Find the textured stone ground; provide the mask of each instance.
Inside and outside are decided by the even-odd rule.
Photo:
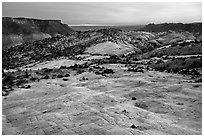
[[[38,134],[42,135],[47,134],[63,134],[67,135],[78,134],[83,134],[87,135],[92,134],[104,134],[102,135],[111,134],[117,135],[122,134],[130,135],[137,134],[202,134],[202,98],[201,93],[202,83],[189,83],[189,80],[180,75],[164,73],[152,71],[141,73],[124,72],[123,70],[119,68],[117,72],[109,77],[105,77],[86,72],[79,75],[68,77],[68,81],[63,81],[63,79],[56,79],[42,80],[39,82],[31,83],[31,89],[16,89],[10,94],[2,99],[2,120],[3,126],[2,128],[3,134]],[[89,78],[83,82],[82,77]]]

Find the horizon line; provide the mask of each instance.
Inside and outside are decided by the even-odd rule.
[[[9,16],[2,16],[2,18],[22,18],[29,19],[44,20],[49,20],[47,21],[51,20],[55,21],[59,21],[63,24],[67,24],[69,26],[82,26],[87,27],[91,26],[89,27],[94,26],[133,26],[137,25],[137,26],[141,25],[156,24],[163,24],[168,23],[166,24],[175,23],[189,24],[194,23],[202,23],[202,21],[198,21],[186,22],[162,22],[158,23],[158,22],[156,23],[152,22],[146,23],[140,24],[142,23],[138,24],[137,23],[133,24],[128,24],[130,23],[124,24],[119,24],[115,25],[109,24],[111,25],[107,24],[102,25],[104,24],[91,24],[87,23],[81,24],[70,24],[65,22],[64,23],[62,19],[46,19],[31,17],[17,16],[19,17]]]

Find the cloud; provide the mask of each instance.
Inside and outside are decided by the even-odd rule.
[[[202,20],[202,3],[178,3],[164,2],[166,3],[156,2],[152,3],[148,2],[143,2],[145,3],[139,2],[131,3],[119,2],[115,3],[111,2],[104,3],[99,2],[95,3],[91,2],[87,2],[83,3],[81,2],[73,3],[75,2],[57,3],[41,3],[37,2],[33,3],[15,3],[11,2],[7,3],[3,2],[3,13],[2,11],[3,16],[12,16],[16,17],[21,16],[46,19],[61,19],[64,23],[71,24],[110,24],[114,25],[133,24],[145,24],[153,22],[157,23],[166,22],[193,22]]]

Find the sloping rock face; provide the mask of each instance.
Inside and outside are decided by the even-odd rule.
[[[134,47],[132,45],[128,45],[121,43],[114,43],[110,41],[105,42],[101,43],[100,43],[96,45],[92,46],[88,48],[87,49],[85,52],[85,53],[96,54],[107,54],[112,55],[112,54],[116,55],[120,55],[130,52],[134,50]]]
[[[64,24],[62,24],[60,20],[43,20],[37,19],[23,18],[19,18],[3,17],[2,20],[2,24],[3,44],[3,48],[9,47],[15,45],[36,40],[38,40],[50,37],[56,34],[66,34],[72,31],[72,30],[68,25]]]
[[[14,89],[8,96],[2,96],[2,134],[9,135],[14,135],[18,134],[29,135],[78,135],[156,135],[160,134],[167,135],[198,135],[202,134],[202,83],[188,83],[189,79],[180,75],[176,75],[168,73],[162,72],[151,71],[143,73],[139,72],[135,72],[123,71],[124,67],[119,64],[106,64],[102,67],[112,69],[116,73],[110,74],[108,78],[93,71],[89,72],[85,69],[85,73],[77,74],[75,70],[64,68],[59,70],[55,69],[45,69],[38,73],[38,75],[47,73],[51,75],[58,74],[56,78],[44,78],[38,82],[32,82]],[[99,71],[102,66],[98,66]],[[32,73],[28,72],[28,76]],[[96,70],[97,66],[93,68]],[[64,75],[65,73],[70,75]]]

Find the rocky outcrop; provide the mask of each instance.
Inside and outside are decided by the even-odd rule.
[[[20,44],[25,42],[29,42],[34,40],[38,40],[50,37],[57,34],[66,34],[73,31],[72,30],[67,24],[62,24],[60,20],[45,20],[26,18],[19,18],[3,17],[2,20],[2,24],[3,44],[3,48],[9,47],[15,45]]]

